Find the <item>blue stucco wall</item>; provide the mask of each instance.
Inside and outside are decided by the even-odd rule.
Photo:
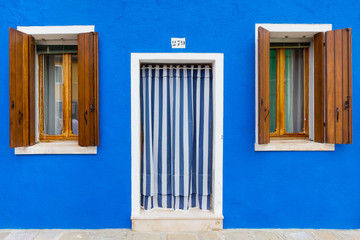
[[[9,0],[0,2],[0,107],[0,206],[0,228],[130,228],[131,200],[130,57],[130,52],[224,52],[224,180],[223,211],[225,228],[360,228],[360,199],[359,118],[360,101],[358,97],[360,72],[359,65],[360,49],[359,44],[360,6],[357,0],[330,1],[290,0],[285,2],[269,0],[252,1],[226,0],[175,1],[171,0],[143,1],[99,1],[95,0],[63,1],[39,1]],[[353,27],[353,145],[336,145],[336,152],[254,152],[254,123],[255,119],[254,104],[254,33],[255,23],[333,23],[333,29]],[[100,94],[100,145],[97,156],[14,156],[14,149],[9,149],[8,110],[8,27],[39,25],[94,25],[99,34]],[[170,37],[186,37],[188,47],[184,50],[171,50]]]

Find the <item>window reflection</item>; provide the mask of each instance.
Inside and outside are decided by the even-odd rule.
[[[51,54],[47,55],[44,55],[44,130],[45,134],[52,135],[61,135],[63,130],[63,66],[63,55],[58,55]]]

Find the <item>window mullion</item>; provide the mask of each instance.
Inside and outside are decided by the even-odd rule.
[[[285,128],[285,49],[278,49],[279,54],[278,55],[277,62],[278,60],[278,66],[277,70],[279,82],[279,121],[279,128],[280,132],[279,133],[280,135],[284,135],[286,131]]]
[[[71,60],[69,61],[70,54],[64,54],[63,82],[63,132],[66,138],[67,137],[69,136],[69,115],[68,110],[69,92],[68,93],[69,86],[69,80],[70,82],[69,73],[70,73],[69,68],[70,63],[71,65]]]

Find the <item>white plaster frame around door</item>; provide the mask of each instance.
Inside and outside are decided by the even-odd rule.
[[[145,218],[150,219],[166,219],[171,216],[172,219],[180,218],[183,219],[202,219],[204,218],[221,220],[221,229],[222,227],[222,214],[223,174],[223,53],[131,53],[131,117],[132,155],[131,159],[132,173],[131,216],[132,220]],[[141,151],[140,108],[140,65],[143,63],[170,63],[175,64],[182,63],[186,64],[209,63],[213,66],[213,141],[213,150],[212,189],[211,208],[210,212],[200,213],[200,216],[194,212],[187,214],[187,211],[172,211],[171,214],[165,213],[157,213],[146,211],[141,210],[140,201],[140,171]]]

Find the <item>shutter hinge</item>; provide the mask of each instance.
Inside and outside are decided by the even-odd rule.
[[[324,48],[326,45],[325,41],[323,44]]]
[[[95,111],[95,107],[93,102],[91,105],[90,103],[90,112],[91,112]]]
[[[93,98],[93,103],[90,104],[90,112],[96,111],[95,110],[95,98]]]
[[[326,123],[324,122],[323,124],[325,128],[326,124]]]
[[[351,30],[348,28],[346,28],[346,31],[349,32]]]
[[[345,104],[344,109],[346,110],[350,108],[350,96],[347,96],[347,101],[345,101]]]

